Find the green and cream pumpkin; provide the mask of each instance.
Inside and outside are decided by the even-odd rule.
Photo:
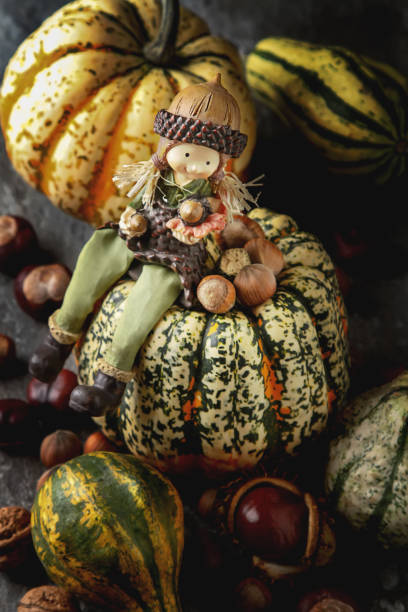
[[[82,455],[60,466],[46,481],[37,494],[32,510],[32,536],[36,552],[52,581],[85,600],[94,604],[99,608],[130,612],[143,612],[147,610],[162,612],[175,612],[181,609],[178,596],[178,581],[183,545],[183,508],[177,492],[171,483],[157,471],[131,456],[105,452]]]
[[[132,453],[164,470],[183,471],[197,466],[211,473],[249,469],[282,443],[287,452],[296,452],[305,440],[315,437],[325,428],[330,411],[343,404],[349,385],[347,332],[347,319],[332,263],[319,241],[313,236],[298,229],[294,221],[287,216],[259,208],[250,212],[249,216],[260,223],[268,239],[277,244],[284,255],[286,266],[279,276],[277,293],[262,305],[251,309],[236,307],[225,314],[213,314],[199,310],[188,310],[175,306],[168,310],[148,337],[137,358],[134,379],[128,384],[120,407],[100,422],[108,436],[119,435]],[[127,280],[114,287],[101,305],[82,341],[79,357],[79,376],[82,384],[92,383],[99,358],[105,354],[133,281]],[[219,252],[215,241],[207,244],[213,259],[217,259]]]
[[[362,394],[351,402],[341,414],[342,432],[331,442],[329,459],[326,475],[326,489],[334,506],[356,529],[369,531],[386,547],[408,547],[408,372],[404,372],[390,383]]]
[[[228,41],[211,35],[205,22],[187,9],[181,8],[178,21],[178,2],[173,0],[76,0],[59,9],[22,43],[8,64],[1,89],[0,114],[7,152],[14,167],[28,183],[44,193],[57,207],[96,226],[119,217],[126,204],[116,190],[111,178],[119,165],[147,160],[155,152],[159,138],[153,131],[154,117],[160,109],[167,108],[178,91],[190,85],[214,79],[217,73],[221,74],[223,86],[235,97],[241,109],[241,131],[248,135],[248,144],[240,158],[231,161],[234,173],[242,174],[250,160],[255,143],[256,129],[255,110],[245,81],[243,65],[237,49]]]
[[[331,170],[338,173],[357,174],[372,174],[378,182],[383,182],[406,171],[406,163],[408,148],[408,127],[407,120],[408,98],[408,80],[396,70],[386,64],[354,53],[344,48],[322,46],[279,37],[271,37],[260,41],[249,55],[247,62],[247,80],[254,94],[300,131],[304,137],[326,157]]]

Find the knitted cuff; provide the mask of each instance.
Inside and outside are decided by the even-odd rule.
[[[105,374],[114,378],[118,381],[126,383],[130,381],[134,378],[134,371],[126,371],[113,366],[103,359],[98,360],[98,369]]]
[[[60,310],[57,310],[49,317],[48,322],[49,330],[53,338],[59,343],[64,345],[68,345],[75,344],[81,336],[81,332],[77,333],[73,333],[66,331],[60,327],[56,321],[56,317]]]

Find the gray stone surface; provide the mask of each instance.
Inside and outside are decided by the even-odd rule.
[[[235,42],[243,53],[248,52],[259,38],[269,35],[280,35],[328,44],[339,44],[386,61],[408,74],[408,7],[403,0],[351,0],[340,2],[329,0],[255,0],[187,0],[183,3],[206,19],[214,32]],[[377,255],[353,276],[354,284],[349,306],[351,323],[350,336],[353,351],[361,362],[404,364],[408,363],[408,261],[406,249],[408,232],[406,222],[397,223],[388,231],[392,219],[396,219],[398,199],[406,207],[406,193],[384,190],[378,198],[377,221],[373,226]],[[0,153],[0,212],[21,215],[30,220],[37,231],[41,245],[53,253],[56,259],[73,268],[79,250],[92,231],[87,225],[69,217],[53,207],[44,196],[26,185],[10,166],[2,143]],[[253,170],[254,175],[266,169],[268,175],[265,186],[264,203],[282,211],[288,211],[313,226],[312,202],[316,192],[315,183],[320,177],[309,176],[302,190],[295,195],[293,188],[300,166],[293,166],[293,179],[284,183],[280,171],[282,146],[279,142],[280,132],[272,115],[259,107],[263,127]],[[60,0],[0,0],[0,74],[20,42],[50,14],[65,3]],[[16,504],[29,508],[33,500],[35,483],[42,469],[37,458],[12,456],[0,452],[0,506]],[[0,331],[15,337],[19,356],[26,360],[44,333],[45,328],[20,311],[13,297],[12,280],[0,274]],[[403,578],[408,572],[408,562],[404,558],[397,563],[385,561],[380,574],[372,579],[372,594],[378,596],[372,610],[408,611],[408,582]],[[342,202],[332,191],[328,180],[328,197],[324,218],[313,229],[326,240],[342,215],[341,208],[353,200],[353,191]],[[15,580],[0,574],[0,612],[11,612],[16,609],[16,603],[30,584],[30,577]],[[24,397],[28,376],[0,382],[0,397]],[[357,201],[361,216],[373,217],[371,201],[369,197]]]

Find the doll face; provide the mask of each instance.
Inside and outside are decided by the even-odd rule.
[[[186,143],[175,146],[167,153],[167,162],[177,175],[189,180],[193,180],[199,178],[206,179],[212,175],[218,168],[220,160],[220,154],[216,151],[207,147],[199,145]]]

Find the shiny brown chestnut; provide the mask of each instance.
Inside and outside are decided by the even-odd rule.
[[[12,275],[17,274],[19,270],[29,262],[32,256],[33,252],[37,249],[38,245],[36,234],[31,224],[25,219],[19,216],[7,215],[0,215],[0,271]]]
[[[10,449],[20,447],[25,444],[33,437],[35,422],[32,412],[28,404],[24,401],[19,399],[12,398],[10,399],[0,399],[0,448]]]
[[[271,485],[264,484],[250,490],[242,497],[235,511],[235,535],[249,551],[267,560],[289,563],[294,563],[300,560],[306,547],[308,532],[308,509],[303,498],[284,488]]]
[[[17,301],[22,310],[34,318],[43,321],[47,319],[53,311],[61,305],[65,292],[70,281],[71,275],[70,271],[64,266],[60,264],[51,264],[39,266],[27,266],[21,270],[14,282],[14,293]]]
[[[348,593],[336,588],[319,588],[303,595],[296,608],[296,612],[360,612],[360,607]]]
[[[58,430],[45,437],[41,444],[40,451],[40,459],[44,466],[49,468],[67,461],[81,454],[82,452],[82,444],[80,439],[74,432],[67,430]]]
[[[272,593],[264,582],[255,577],[249,577],[242,580],[235,588],[236,600],[236,609],[240,612],[260,612],[270,610],[273,602]]]

